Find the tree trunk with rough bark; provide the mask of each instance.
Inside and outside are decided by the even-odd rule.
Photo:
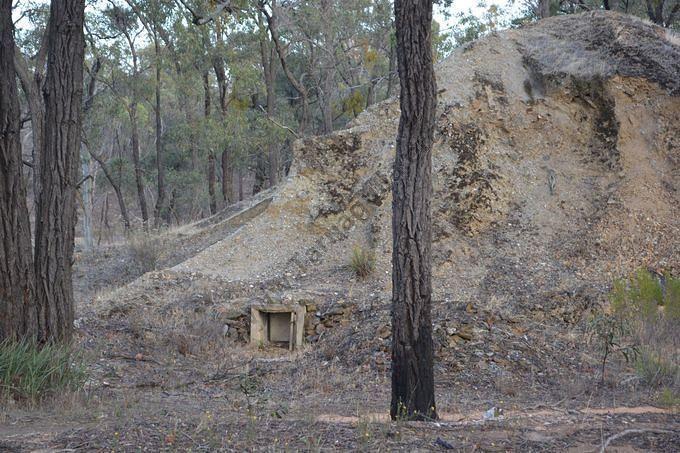
[[[143,171],[141,167],[141,163],[139,137],[137,114],[137,104],[133,101],[128,107],[128,112],[130,120],[131,132],[131,143],[135,180],[142,219],[143,228],[146,232],[148,228],[149,222],[149,213],[146,199],[143,175]]]
[[[44,143],[40,155],[41,191],[37,206],[35,248],[36,298],[40,310],[41,328],[38,337],[39,341],[68,340],[73,330],[74,310],[72,275],[73,254],[76,219],[76,201],[79,153],[81,137],[81,118],[83,87],[84,37],[83,32],[84,10],[84,0],[54,0],[50,9],[47,69],[44,92],[46,109]]]
[[[31,245],[31,236],[28,211],[26,204],[26,190],[23,182],[20,133],[21,128],[19,100],[15,74],[13,26],[12,19],[12,0],[0,0],[0,232],[0,312],[0,342],[6,339],[17,339],[34,335],[39,330],[38,325],[39,319],[37,307],[34,300],[34,275]]]
[[[391,417],[427,420],[437,418],[434,394],[432,326],[431,317],[431,210],[430,201],[432,192],[431,175],[431,154],[435,122],[436,86],[432,56],[431,26],[432,18],[432,0],[395,0],[398,69],[401,89],[400,96],[401,111],[394,168],[393,197],[392,349],[392,386]]]
[[[45,109],[44,100],[42,92],[45,78],[44,70],[47,53],[47,30],[45,30],[38,52],[33,61],[35,68],[31,74],[26,59],[15,45],[14,54],[15,69],[20,81],[31,115],[31,123],[33,178],[33,187],[34,201],[36,204],[40,191],[40,170],[39,166],[40,162],[38,155],[43,146],[44,134]]]
[[[154,227],[158,228],[162,225],[168,225],[170,222],[170,213],[166,203],[165,170],[163,158],[162,116],[161,115],[161,64],[160,45],[158,36],[154,35],[155,63],[155,120],[156,156],[157,178],[157,198],[154,213]]]

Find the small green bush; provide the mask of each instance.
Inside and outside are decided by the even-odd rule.
[[[602,356],[600,368],[601,379],[601,383],[604,383],[605,377],[605,371],[608,358],[614,354],[618,354],[624,357],[627,363],[637,357],[639,351],[637,345],[629,340],[631,336],[630,324],[628,320],[622,317],[606,314],[597,314],[590,320],[589,325],[590,338],[595,344]]]
[[[130,256],[135,265],[140,272],[144,273],[155,270],[159,262],[162,251],[161,243],[159,239],[147,233],[139,233],[131,236],[128,241],[128,247]]]
[[[670,388],[664,388],[660,393],[657,400],[659,405],[663,407],[675,409],[680,409],[680,394],[676,393]]]
[[[629,279],[622,279],[615,281],[610,295],[613,312],[616,317],[624,320],[631,325],[631,337],[640,347],[640,352],[635,361],[635,368],[643,383],[651,387],[667,386],[677,390],[680,386],[680,279],[669,275],[657,276],[643,269],[638,271]]]
[[[372,251],[356,246],[353,249],[349,265],[358,278],[367,278],[375,269],[375,257]]]
[[[631,278],[615,280],[610,298],[614,312],[630,318],[651,318],[657,315],[661,306],[663,315],[676,320],[680,320],[680,279],[667,275],[659,279],[647,270],[641,269]]]
[[[79,358],[68,345],[50,344],[39,347],[29,341],[5,341],[0,344],[0,399],[5,400],[26,401],[30,403],[36,403],[49,396],[61,391],[70,390],[77,390],[82,388],[86,377],[84,367]]]

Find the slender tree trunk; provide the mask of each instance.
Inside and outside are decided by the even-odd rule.
[[[233,186],[233,164],[230,151],[227,147],[221,154],[221,167],[222,197],[226,205],[232,204],[235,200]],[[221,56],[217,55],[213,59],[213,66],[218,84],[220,101],[220,112],[223,120],[225,120],[229,103],[228,92],[228,83],[224,66],[224,61]],[[218,52],[222,45],[222,39],[221,24],[218,19],[216,22],[216,38],[218,45]]]
[[[214,215],[217,211],[217,198],[215,189],[216,181],[216,173],[215,169],[216,165],[216,160],[214,152],[211,149],[208,155],[208,187],[210,202],[210,213]]]
[[[70,338],[73,326],[74,312],[72,277],[72,265],[76,219],[76,187],[78,175],[78,162],[81,137],[81,117],[83,84],[84,34],[83,36],[84,0],[63,0],[52,2],[50,10],[47,72],[44,91],[46,108],[44,145],[40,155],[41,181],[41,191],[37,206],[35,248],[36,298],[44,321],[38,339],[44,341]]]
[[[235,202],[234,186],[233,179],[233,170],[232,161],[229,150],[224,150],[221,157],[222,181],[222,193],[224,202],[227,206]]]
[[[392,387],[391,416],[395,419],[403,416],[412,419],[432,419],[437,418],[434,393],[432,325],[430,312],[432,295],[431,282],[431,153],[435,120],[436,98],[436,85],[433,67],[431,38],[432,0],[395,0],[398,66],[401,90],[400,95],[401,114],[394,167],[393,198],[393,265],[392,324],[393,328],[392,347]]]
[[[82,206],[83,210],[82,227],[83,237],[86,251],[92,251],[94,244],[92,229],[92,208],[94,193],[94,186],[92,178],[91,165],[91,160],[83,156],[81,159],[81,170],[82,176],[87,178],[82,182],[81,187]]]
[[[154,36],[155,62],[155,124],[156,146],[157,184],[157,198],[154,213],[154,227],[157,228],[164,224],[170,224],[170,214],[166,204],[165,171],[163,157],[162,127],[161,106],[161,65],[160,44],[157,36]]]
[[[387,91],[386,96],[389,100],[393,93],[394,79],[394,73],[396,69],[396,47],[394,43],[390,38],[389,64],[389,67]]]
[[[35,335],[39,330],[39,319],[37,307],[34,300],[34,279],[31,244],[31,236],[28,211],[26,204],[26,192],[23,179],[20,134],[21,127],[18,91],[16,83],[14,59],[14,44],[12,16],[12,0],[0,0],[0,232],[0,312],[0,341]]]
[[[33,62],[35,68],[32,74],[29,70],[27,61],[15,45],[14,52],[15,69],[20,81],[22,89],[25,95],[31,116],[31,125],[33,170],[33,187],[34,201],[36,204],[40,191],[40,160],[38,157],[39,153],[43,146],[44,136],[45,107],[42,93],[44,82],[44,70],[47,51],[48,35],[45,29],[39,50]]]
[[[131,228],[129,217],[123,195],[120,186],[120,181],[117,182],[113,176],[107,164],[103,159],[88,148],[90,154],[100,166],[105,176],[113,188],[116,195],[124,225],[126,232]]]
[[[216,176],[215,171],[216,161],[214,152],[211,148],[208,153],[208,159],[207,178],[210,203],[210,215],[217,213],[217,199],[215,189]],[[211,103],[210,80],[208,71],[203,71],[203,78],[204,100],[204,116],[207,121],[211,114]]]
[[[269,40],[265,38],[266,33],[260,33],[260,49],[266,92],[266,98],[267,108],[266,113],[268,118],[272,119],[276,112],[276,94],[275,90],[276,66],[274,63],[275,53],[274,47]],[[268,145],[268,177],[270,187],[276,185],[279,179],[280,159],[279,145],[272,139]],[[266,32],[262,19],[261,11],[258,15],[258,23],[261,30]],[[258,173],[259,167],[256,171],[256,179]],[[259,186],[258,191],[264,187]],[[259,166],[260,161],[256,162]],[[254,188],[253,192],[256,193]]]
[[[550,17],[550,0],[539,0],[538,6],[539,8],[538,12],[539,18],[543,19],[546,18]]]
[[[276,4],[275,0],[272,0],[271,5],[272,12],[271,16],[263,6],[260,10],[266,19],[271,37],[278,55],[281,66],[289,82],[301,97],[302,111],[302,115],[299,126],[299,134],[303,136],[309,123],[309,97],[308,92],[302,81],[297,79],[289,68],[286,60],[287,56],[283,48],[278,31],[275,12]]]
[[[128,108],[128,113],[130,118],[131,128],[131,143],[135,180],[140,208],[142,218],[143,228],[146,232],[148,228],[149,222],[149,216],[148,207],[146,199],[143,175],[143,171],[141,167],[141,163],[139,137],[137,117],[137,104],[133,101]]]

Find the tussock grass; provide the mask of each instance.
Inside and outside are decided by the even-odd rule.
[[[350,267],[357,277],[361,278],[365,278],[372,274],[375,268],[375,256],[373,252],[359,246],[355,246],[353,249],[349,264]]]
[[[135,265],[140,273],[144,273],[155,270],[159,262],[163,250],[161,242],[159,238],[147,233],[139,233],[131,236],[128,240],[128,248],[130,256]]]
[[[0,344],[0,400],[14,400],[20,402],[37,403],[46,398],[64,391],[74,391],[82,388],[86,377],[85,369],[80,359],[68,345],[50,344],[38,347],[31,341],[5,341]]]

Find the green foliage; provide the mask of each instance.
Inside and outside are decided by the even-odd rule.
[[[356,245],[353,249],[349,265],[358,278],[365,278],[372,274],[375,268],[375,256],[373,252]]]
[[[660,393],[657,400],[659,405],[663,407],[669,408],[680,409],[680,394],[676,392],[670,388],[664,388]]]
[[[641,268],[630,279],[620,279],[614,282],[610,297],[613,312],[617,318],[625,320],[631,327],[631,335],[640,346],[640,352],[635,363],[636,371],[644,383],[652,387],[666,385],[677,389],[680,385],[680,279],[669,275],[657,276]]]
[[[0,344],[0,399],[4,400],[11,399],[33,403],[37,403],[45,398],[63,391],[74,391],[80,389],[84,384],[86,376],[85,369],[78,356],[74,354],[70,346],[58,344],[49,344],[39,347],[29,341],[5,341]]]
[[[668,275],[658,278],[646,270],[640,268],[633,277],[628,280],[620,279],[615,281],[613,287],[610,298],[614,312],[621,316],[633,319],[644,318],[648,319],[658,316],[665,317],[672,320],[680,321],[680,279]]]

